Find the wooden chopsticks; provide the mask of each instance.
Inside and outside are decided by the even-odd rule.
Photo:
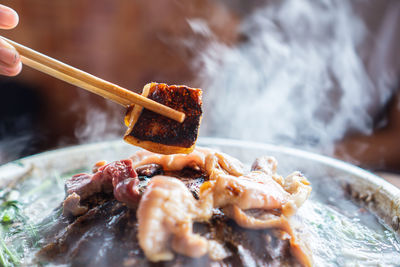
[[[64,81],[99,95],[105,98],[113,101],[125,107],[132,104],[138,105],[179,122],[183,122],[185,118],[185,114],[128,90],[73,67],[38,52],[1,36],[0,37],[15,47],[21,57],[22,62],[26,65],[37,70]]]

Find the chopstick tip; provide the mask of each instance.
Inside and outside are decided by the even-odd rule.
[[[180,117],[179,115],[178,121],[181,123],[183,123],[186,117],[186,115],[184,113],[180,112]]]

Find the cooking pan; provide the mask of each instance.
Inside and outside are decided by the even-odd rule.
[[[196,145],[214,148],[236,157],[249,166],[256,157],[267,155],[274,156],[278,161],[278,173],[285,176],[296,170],[301,171],[311,182],[313,190],[309,203],[316,202],[328,206],[336,213],[348,217],[350,222],[357,221],[364,227],[380,231],[391,239],[384,244],[393,247],[388,250],[387,256],[367,256],[354,252],[355,262],[378,263],[383,261],[380,257],[394,257],[386,266],[400,262],[400,244],[397,239],[400,232],[400,190],[383,179],[367,171],[347,163],[331,158],[300,150],[275,145],[227,139],[207,138],[201,138]],[[54,176],[64,175],[67,177],[78,172],[90,170],[94,163],[101,160],[112,161],[128,157],[139,149],[118,140],[114,141],[83,145],[59,149],[28,157],[0,166],[0,185],[12,187],[16,181],[20,183],[29,180],[29,186],[33,188],[44,184]],[[19,194],[19,198],[26,202],[35,202],[26,211],[26,215],[34,218],[32,223],[39,222],[48,216],[64,199],[63,185],[52,188],[52,196],[43,195],[32,200],[33,192],[28,196]],[[325,222],[318,226],[313,217],[316,210],[306,205],[301,209],[300,216],[310,217],[303,222],[309,224],[314,224],[323,229]],[[324,252],[317,252],[315,258],[316,263],[324,263]],[[334,260],[331,266],[346,264],[347,261]],[[24,261],[28,262],[34,258],[34,254],[26,256]],[[337,219],[334,223],[344,223]],[[333,244],[332,240],[324,240]],[[315,238],[310,240],[318,243]],[[358,239],[357,235],[352,239]],[[354,250],[360,249],[355,246]],[[333,258],[338,257],[336,253]],[[350,243],[352,238],[348,238]],[[338,253],[348,253],[343,251]]]

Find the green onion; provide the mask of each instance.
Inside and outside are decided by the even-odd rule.
[[[6,253],[14,264],[19,264],[20,262],[19,258],[10,251],[6,245],[3,239],[1,237],[0,239],[0,243],[2,248]]]
[[[3,253],[3,249],[1,247],[0,249],[0,262],[1,266],[7,267],[10,266]]]

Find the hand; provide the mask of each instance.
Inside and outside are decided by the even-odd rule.
[[[18,52],[9,44],[5,41],[0,38],[0,74],[8,76],[14,76],[20,73],[22,68],[22,64]],[[19,20],[18,15],[15,11],[10,8],[0,4],[0,29],[12,29],[17,25]]]

